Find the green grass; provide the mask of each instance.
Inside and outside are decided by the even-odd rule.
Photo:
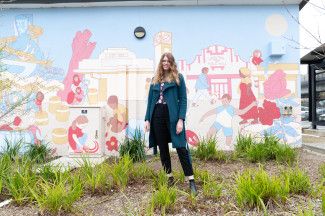
[[[208,160],[213,160],[216,158],[217,152],[216,147],[217,141],[215,137],[211,137],[206,139],[205,138],[201,138],[196,148],[193,152],[193,156],[201,160],[207,161]]]
[[[142,161],[146,160],[145,147],[145,141],[140,129],[138,127],[135,131],[134,135],[130,138],[125,138],[124,142],[120,145],[119,150],[119,152],[121,156],[128,155],[131,157],[134,162]]]
[[[271,161],[269,160],[274,160],[280,163],[285,163],[291,165],[296,162],[297,157],[297,151],[286,144],[282,144],[278,138],[272,135],[265,135],[259,142],[255,141],[251,135],[243,136],[245,135],[239,135],[237,138],[237,143],[235,147],[236,152],[237,156],[244,158],[253,163]]]
[[[293,194],[301,194],[306,195],[310,193],[312,189],[311,183],[308,174],[297,167],[293,168],[285,169],[286,170],[282,171],[282,175],[285,181],[287,181],[289,185],[289,192]]]
[[[203,184],[203,193],[205,197],[211,198],[216,200],[220,198],[222,191],[222,186],[215,181],[211,180],[209,180]]]
[[[159,189],[154,192],[152,196],[151,203],[151,208],[152,212],[154,209],[160,209],[161,213],[161,215],[165,215],[166,213],[166,211],[171,210],[174,206],[176,202],[177,196],[177,189],[173,187],[170,187],[170,189],[167,185],[163,185],[159,187]]]
[[[245,136],[240,134],[237,137],[236,141],[235,150],[239,156],[244,157],[246,154],[249,148],[251,148],[251,146],[255,144],[255,142],[252,136],[250,135]]]
[[[210,174],[208,170],[205,170],[194,168],[194,176],[196,179],[198,183],[200,183],[204,184],[211,181],[213,178]]]
[[[23,142],[23,140],[21,139],[17,142],[14,143],[10,142],[6,137],[5,140],[4,140],[6,144],[5,145],[1,150],[1,152],[0,156],[2,157],[6,155],[12,160],[18,159],[20,155],[20,152],[22,148]]]
[[[158,189],[163,186],[168,186],[168,178],[164,170],[160,170],[157,174],[154,175],[153,183],[155,188]]]
[[[107,163],[103,163],[95,166],[92,166],[90,162],[88,160],[84,160],[84,161],[83,165],[79,168],[78,173],[79,174],[84,186],[85,190],[89,191],[92,195],[97,194],[107,194],[112,187],[113,185],[112,179],[110,175],[108,175],[110,168],[108,164]]]
[[[247,170],[243,172],[243,174],[238,175],[236,179],[236,186],[235,191],[238,204],[242,207],[247,206],[251,208],[255,207],[262,208],[266,213],[266,204],[272,200],[277,202],[286,200],[288,196],[289,192],[289,186],[280,178],[276,176],[272,176],[268,175],[266,171],[260,168],[256,170]]]
[[[36,187],[36,182],[37,180],[36,175],[32,168],[33,164],[30,160],[26,159],[23,159],[19,160],[15,160],[12,166],[15,167],[6,175],[5,180],[4,187],[8,190],[9,194],[15,202],[19,205],[21,205],[28,202],[33,200],[33,197],[28,187],[32,188]]]
[[[131,179],[135,181],[145,181],[150,179],[153,178],[154,173],[153,169],[150,168],[146,162],[142,162],[134,165],[133,169],[131,171],[130,176],[131,174]]]
[[[121,190],[124,190],[129,181],[130,177],[130,174],[134,166],[131,157],[128,155],[124,155],[124,156],[120,158],[120,160],[111,167],[109,171],[113,179],[113,182],[114,186],[115,186]]]
[[[62,178],[54,183],[48,182],[49,181],[40,180],[38,184],[40,186],[36,189],[30,188],[30,190],[34,197],[38,206],[42,212],[47,211],[53,214],[60,214],[64,212],[69,212],[73,210],[73,206],[74,202],[78,200],[83,195],[83,190],[82,183],[78,176],[74,175],[72,175]]]
[[[26,153],[24,154],[27,156],[32,160],[34,160],[38,163],[43,163],[49,160],[51,156],[51,150],[48,145],[47,143],[43,143],[43,141],[40,145],[32,144],[28,144]]]

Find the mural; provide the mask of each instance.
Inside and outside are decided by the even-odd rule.
[[[148,92],[151,80],[160,57],[165,52],[173,52],[177,58],[179,71],[184,75],[187,87],[188,103],[186,126],[186,137],[190,146],[196,146],[200,136],[216,136],[218,140],[218,148],[228,150],[234,149],[234,140],[239,133],[262,136],[266,133],[273,134],[292,145],[301,145],[300,122],[299,73],[298,60],[293,57],[278,58],[276,61],[269,56],[268,50],[264,48],[264,41],[258,41],[252,45],[234,45],[235,38],[230,37],[225,42],[224,38],[211,35],[207,36],[209,43],[197,48],[194,37],[192,46],[182,41],[184,34],[181,30],[185,28],[180,25],[172,26],[170,31],[157,31],[147,37],[148,45],[143,49],[132,46],[137,43],[133,41],[129,47],[120,46],[122,39],[116,41],[112,36],[102,39],[101,30],[96,23],[89,23],[85,29],[69,27],[63,35],[69,35],[68,42],[60,44],[45,43],[42,39],[54,36],[46,34],[52,30],[50,26],[38,26],[34,24],[41,21],[39,16],[35,20],[33,14],[17,14],[10,12],[13,29],[7,28],[0,38],[0,44],[4,46],[5,55],[1,62],[7,70],[1,73],[1,79],[8,79],[14,82],[13,88],[0,93],[0,109],[2,114],[7,112],[13,104],[23,98],[27,98],[26,102],[11,115],[7,115],[0,123],[0,146],[4,145],[5,138],[14,141],[22,138],[29,143],[39,144],[44,140],[49,140],[58,155],[78,154],[97,154],[102,153],[112,155],[117,154],[119,145],[125,137],[132,137],[136,129],[142,130]],[[283,25],[281,31],[275,29],[272,23],[279,19],[284,24],[288,22],[284,16],[270,13],[265,18],[265,23],[254,23],[260,26],[260,32],[266,32],[265,41],[285,34],[289,29]],[[97,121],[81,111],[77,113],[73,110],[82,107],[102,107],[102,119]],[[66,54],[61,59],[61,53],[47,52],[53,46],[61,46],[60,51]],[[102,128],[96,134],[94,139],[93,128]],[[288,107],[292,107],[292,113],[285,112]],[[215,31],[201,27],[203,31]],[[149,135],[143,133],[147,141]],[[200,21],[211,22],[207,19]],[[103,126],[99,126],[103,120]]]

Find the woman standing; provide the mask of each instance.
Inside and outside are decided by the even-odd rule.
[[[145,119],[145,130],[150,131],[149,138],[149,147],[159,146],[161,163],[169,178],[168,182],[170,186],[174,183],[174,179],[172,175],[171,162],[168,143],[172,142],[173,148],[176,148],[178,156],[182,166],[185,176],[188,178],[190,187],[191,193],[197,194],[196,186],[194,181],[193,170],[187,143],[186,141],[184,124],[186,113],[187,103],[186,88],[183,76],[178,72],[174,57],[171,53],[164,53],[161,58],[155,75],[153,78],[149,91],[147,109]]]

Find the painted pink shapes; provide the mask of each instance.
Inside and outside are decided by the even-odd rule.
[[[78,31],[75,36],[72,43],[72,56],[69,65],[68,73],[67,73],[65,78],[63,82],[64,84],[64,90],[58,92],[58,96],[61,97],[62,100],[67,101],[67,98],[68,94],[71,90],[71,86],[73,83],[73,78],[76,73],[73,71],[78,68],[78,63],[84,59],[88,59],[91,55],[96,46],[96,42],[89,42],[89,40],[92,35],[92,33],[87,29],[82,32]],[[83,78],[79,73],[79,77],[82,81]]]
[[[281,115],[280,112],[279,108],[276,105],[276,103],[266,100],[264,100],[263,105],[263,107],[259,107],[258,109],[259,115],[259,120],[262,125],[273,125],[273,120],[275,119],[279,119]]]
[[[291,92],[287,87],[286,75],[283,70],[279,69],[280,70],[276,70],[264,83],[264,94],[266,99],[272,100],[276,99],[281,98],[290,94]]]

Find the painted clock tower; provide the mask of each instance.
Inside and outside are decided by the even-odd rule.
[[[172,33],[170,32],[158,32],[154,37],[155,56],[155,69],[156,69],[159,63],[160,58],[163,53],[168,52],[172,52]]]

